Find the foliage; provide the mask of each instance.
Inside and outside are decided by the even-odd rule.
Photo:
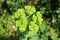
[[[0,40],[60,40],[60,0],[0,0]]]

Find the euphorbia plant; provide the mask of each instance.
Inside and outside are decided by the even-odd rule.
[[[43,20],[42,17],[42,13],[41,15],[40,11],[36,11],[35,7],[30,5],[28,5],[23,8],[18,9],[16,13],[15,11],[16,23],[16,27],[19,28],[19,29],[21,33],[26,33],[24,32],[28,31],[26,35],[24,36],[28,37],[26,36],[30,37],[37,34],[37,33],[40,28],[40,24],[41,25]]]

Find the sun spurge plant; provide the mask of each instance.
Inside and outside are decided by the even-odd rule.
[[[36,35],[35,33],[37,33],[39,29],[41,24],[42,24],[43,19],[42,18],[42,13],[41,15],[40,11],[36,11],[35,7],[33,6],[27,5],[29,6],[26,6],[23,8],[18,9],[16,13],[15,11],[16,23],[16,27],[18,27],[21,33],[28,31],[28,34],[24,36],[30,35],[31,36],[35,34]],[[28,29],[28,30],[27,31],[27,29]]]

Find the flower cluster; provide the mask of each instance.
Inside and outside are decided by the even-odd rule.
[[[23,8],[17,10],[17,12],[15,12],[15,17],[17,18],[16,22],[16,26],[20,28],[18,29],[22,32],[25,32],[28,27],[29,31],[38,31],[39,27],[39,26],[42,22],[43,21],[42,17],[42,13],[41,15],[40,11],[37,12],[34,6],[27,5],[29,6],[26,6]],[[28,18],[27,19],[27,17],[28,17]]]

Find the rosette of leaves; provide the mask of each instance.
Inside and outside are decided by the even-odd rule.
[[[18,9],[15,13],[16,21],[16,26],[19,30],[20,32],[24,34],[27,30],[28,31],[25,36],[26,38],[30,37],[34,37],[34,35],[36,35],[39,29],[41,24],[42,24],[43,19],[42,18],[42,13],[41,15],[40,11],[36,11],[36,8],[32,5],[28,5],[23,8]],[[31,40],[32,40],[32,39],[31,38]]]

